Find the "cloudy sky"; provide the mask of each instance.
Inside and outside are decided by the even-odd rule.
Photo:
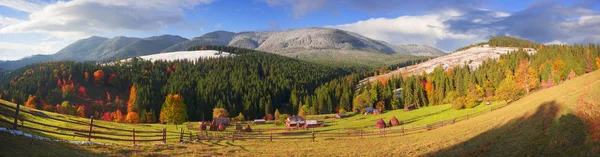
[[[37,54],[52,54],[76,40],[93,36],[113,37],[117,36],[146,37],[165,34],[179,35],[186,38],[192,38],[216,30],[224,30],[236,32],[249,31],[281,30],[308,27],[332,27],[356,32],[365,36],[395,44],[425,44],[449,51],[472,43],[484,41],[491,36],[508,35],[527,39],[542,43],[600,43],[600,0],[562,1],[508,0],[503,1],[493,0],[355,0],[142,0],[75,0],[71,1],[15,0],[0,0],[0,60],[12,60]]]

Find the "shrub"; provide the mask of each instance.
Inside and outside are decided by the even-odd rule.
[[[463,109],[466,105],[467,101],[465,97],[459,97],[455,99],[452,103],[452,107],[455,109],[460,110],[458,109]]]
[[[126,121],[128,123],[140,123],[140,119],[138,113],[136,112],[128,112],[126,116],[125,122]]]
[[[239,121],[245,121],[245,117],[241,111],[235,119]]]
[[[340,109],[339,109],[338,113],[342,114],[346,114],[348,112],[344,109],[342,108]]]
[[[282,125],[286,123],[285,122],[289,116],[290,115],[284,114],[280,115],[280,116],[277,122],[278,125]]]

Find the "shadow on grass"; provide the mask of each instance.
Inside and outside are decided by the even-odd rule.
[[[4,132],[0,132],[0,156],[65,156],[106,156],[106,154],[102,154],[88,151],[84,149],[77,145],[60,142],[52,142],[34,139],[29,138],[22,136],[17,136]]]
[[[580,118],[572,114],[557,115],[561,105],[552,100],[539,106],[534,114],[514,119],[499,127],[476,136],[469,140],[445,149],[426,155],[429,156],[598,156],[600,145],[585,141],[588,135],[586,131],[587,127]]]

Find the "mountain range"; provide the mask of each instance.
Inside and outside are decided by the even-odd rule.
[[[13,69],[38,62],[57,60],[68,60],[81,61],[104,62],[113,60],[153,54],[188,50],[190,46],[205,45],[224,45],[258,50],[290,57],[294,57],[311,61],[353,63],[371,66],[385,66],[393,63],[397,59],[409,56],[439,56],[446,53],[430,46],[412,44],[406,45],[395,45],[365,37],[353,32],[330,28],[302,28],[279,31],[245,32],[236,33],[225,31],[215,31],[188,40],[180,36],[170,35],[155,36],[146,38],[139,38],[119,36],[112,38],[107,38],[94,36],[76,41],[54,54],[48,55],[36,55],[18,60],[0,62],[0,68]]]

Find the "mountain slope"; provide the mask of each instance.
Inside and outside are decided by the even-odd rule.
[[[112,51],[106,55],[100,56],[98,60],[103,61],[113,60],[119,58],[126,58],[146,55],[155,54],[160,52],[168,47],[181,42],[187,41],[188,40],[180,36],[168,35],[163,35],[161,36],[156,36],[142,39],[131,43],[122,48],[118,49],[118,51]]]
[[[112,60],[120,58],[125,58],[159,53],[166,48],[180,42],[186,41],[188,40],[179,36],[169,35],[164,35],[160,36],[157,36],[139,39],[141,38],[124,37],[120,36],[109,39],[108,38],[93,36],[89,38],[79,40],[62,49],[55,54],[47,55],[36,55],[18,60],[0,62],[0,68],[12,69],[16,69],[29,64],[40,62],[68,60],[81,61],[90,61],[99,62]]]
[[[214,32],[208,33],[203,35],[199,37],[196,37],[190,40],[177,43],[161,51],[162,52],[187,51],[189,47],[200,45],[227,45],[233,38],[234,34],[233,32],[221,31],[216,31]]]

